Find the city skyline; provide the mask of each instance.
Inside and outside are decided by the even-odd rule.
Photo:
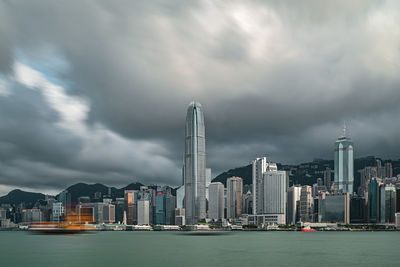
[[[160,183],[175,185],[181,184],[185,108],[192,99],[202,103],[206,110],[208,167],[212,168],[214,176],[233,167],[245,165],[258,156],[268,155],[272,161],[287,164],[307,162],[315,158],[332,159],[332,144],[339,134],[342,122],[348,121],[350,135],[356,143],[355,157],[374,155],[383,158],[398,158],[400,128],[396,123],[400,100],[398,70],[400,55],[398,48],[400,37],[394,33],[399,27],[399,3],[392,1],[376,3],[339,1],[327,4],[311,1],[310,8],[300,8],[300,3],[244,2],[153,3],[110,3],[99,1],[82,4],[72,1],[56,5],[46,1],[39,3],[12,3],[4,1],[0,6],[0,193],[19,188],[35,191],[56,192],[68,185],[83,181],[89,183],[98,182],[118,186],[137,180],[145,184]]]

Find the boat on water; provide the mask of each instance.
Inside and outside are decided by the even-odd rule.
[[[82,214],[84,213],[78,215],[70,211],[68,211],[66,216],[64,220],[60,222],[46,222],[34,223],[29,225],[28,229],[31,233],[51,235],[64,235],[79,234],[84,233],[88,231],[96,230],[95,226],[91,225],[93,216],[92,214]]]
[[[86,225],[81,224],[61,223],[54,223],[46,222],[44,223],[36,223],[29,226],[28,230],[33,233],[39,234],[54,235],[64,235],[79,234],[84,233],[88,231],[94,230],[94,227]]]
[[[316,230],[311,228],[310,226],[307,226],[303,228],[300,230],[303,232],[316,232]]]

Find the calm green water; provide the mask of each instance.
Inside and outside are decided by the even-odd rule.
[[[400,266],[400,232],[316,232],[312,233],[292,232],[236,232],[228,235],[218,236],[191,236],[173,232],[99,232],[94,234],[70,236],[54,236],[32,235],[25,232],[0,232],[0,266],[98,266],[175,266],[201,267],[208,266],[289,266],[293,267],[302,266]]]

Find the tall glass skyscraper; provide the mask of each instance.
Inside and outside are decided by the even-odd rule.
[[[353,166],[354,162],[353,157],[353,144],[350,139],[346,135],[346,128],[343,129],[343,135],[339,137],[335,143],[334,160],[334,176],[335,190],[340,191],[344,193],[348,193],[352,194],[353,192],[354,171]]]
[[[206,218],[206,178],[206,165],[205,142],[205,131],[203,110],[201,104],[197,102],[191,102],[187,110],[185,137],[184,175],[185,195],[185,205],[184,203],[185,210],[186,224],[195,224],[201,220]]]

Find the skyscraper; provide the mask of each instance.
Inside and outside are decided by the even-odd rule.
[[[210,184],[209,189],[209,207],[208,216],[210,219],[219,220],[224,218],[224,186],[222,183],[218,182],[214,182]]]
[[[196,102],[191,102],[187,110],[185,137],[185,147],[184,170],[185,196],[185,204],[186,224],[195,224],[199,221],[206,218],[206,164],[205,141],[205,131],[203,111],[200,103]]]
[[[343,135],[339,137],[335,143],[334,162],[334,176],[335,190],[340,191],[344,193],[348,192],[351,194],[353,193],[353,189],[354,173],[353,166],[354,162],[353,157],[353,144],[350,140],[346,135],[346,126],[343,130]]]
[[[264,173],[268,171],[277,171],[277,167],[276,163],[267,162],[266,157],[258,158],[253,161],[252,167],[253,195],[253,214],[264,214],[264,199],[265,195],[264,188],[265,190],[264,181]]]
[[[298,208],[300,204],[301,186],[296,186],[294,185],[288,189],[287,200],[287,223],[290,224],[296,224],[299,216],[299,212]]]
[[[242,178],[238,177],[232,177],[227,179],[227,218],[231,218],[232,219],[240,217],[240,216],[242,212],[242,204],[243,186],[243,182]]]
[[[312,213],[313,215],[313,204],[312,191],[312,187],[307,185],[305,185],[301,187],[300,201],[300,220],[303,222],[311,222],[313,218]]]

